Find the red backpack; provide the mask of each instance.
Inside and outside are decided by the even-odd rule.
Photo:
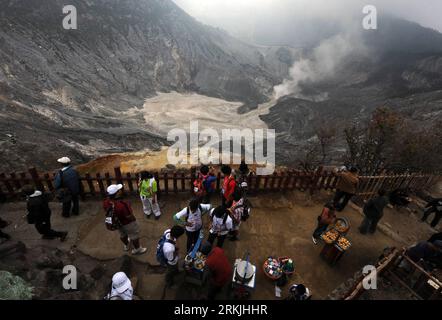
[[[204,176],[201,175],[203,174],[198,174],[198,178],[194,180],[193,185],[193,192],[195,196],[200,197],[205,195],[206,193],[206,191],[204,185]]]

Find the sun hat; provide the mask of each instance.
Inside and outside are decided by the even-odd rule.
[[[123,185],[121,184],[114,184],[110,185],[107,189],[107,191],[108,195],[113,195],[117,193],[117,192],[123,188]]]
[[[131,286],[131,282],[130,280],[124,272],[117,272],[112,278],[112,285],[115,290],[119,293],[121,294],[122,293],[129,289]]]
[[[69,164],[71,162],[70,158],[66,157],[61,157],[63,158],[60,158],[56,161],[62,164]]]

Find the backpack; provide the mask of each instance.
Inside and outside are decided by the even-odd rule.
[[[106,214],[105,223],[106,228],[110,231],[114,231],[119,229],[121,227],[121,223],[116,214],[115,213],[115,203],[111,201],[111,205],[109,209],[108,207]]]
[[[206,195],[207,192],[205,184],[207,176],[203,176],[202,174],[198,174],[198,175],[197,179],[194,180],[193,185],[193,192],[196,197],[201,197],[205,195]]]
[[[164,254],[163,248],[165,243],[167,242],[173,244],[173,245],[177,244],[175,242],[171,240],[166,238],[167,235],[171,233],[169,232],[168,232],[164,234],[163,235],[160,239],[157,245],[156,258],[158,262],[159,262],[161,266],[166,266],[168,261]]]
[[[243,204],[237,206],[233,209],[239,208],[243,208],[241,219],[243,222],[247,221],[250,216],[251,208],[252,206],[250,201],[246,198],[247,185],[246,183],[243,187],[242,184],[235,186],[235,193],[239,192],[240,193],[242,198],[243,198]]]
[[[223,218],[223,222],[222,226],[225,226],[226,224],[226,222],[229,216],[228,212],[226,211]],[[212,220],[213,223],[213,218],[214,216],[213,211],[214,211],[213,209],[210,213],[210,217]]]
[[[185,222],[187,223],[189,218],[190,212],[190,210],[188,206],[186,209],[187,210],[186,213],[186,218]],[[200,209],[201,215],[203,212],[203,210],[200,204],[198,206],[199,211]]]

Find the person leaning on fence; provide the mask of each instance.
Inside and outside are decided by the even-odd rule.
[[[236,181],[235,179],[234,172],[230,166],[224,165],[221,167],[221,171],[224,177],[221,194],[222,192],[222,205],[226,207],[227,208],[231,206],[233,201],[233,193],[235,189],[236,185]]]
[[[157,194],[158,188],[157,183],[153,175],[146,171],[142,171],[140,175],[139,189],[140,197],[142,202],[143,208],[144,213],[146,218],[150,218],[151,214],[153,213],[157,221],[160,217],[161,213],[157,198]]]
[[[336,186],[336,193],[333,201],[336,209],[339,212],[343,211],[351,198],[356,194],[359,182],[358,169],[352,166],[348,172],[344,166],[338,173],[339,179]]]
[[[52,240],[58,238],[62,241],[65,241],[68,233],[66,232],[61,232],[53,230],[51,226],[51,210],[49,206],[49,194],[44,194],[30,185],[27,185],[22,188],[22,192],[26,195],[27,210],[28,212],[26,217],[29,224],[33,224],[38,232],[38,233],[42,235],[42,239],[48,240]]]
[[[386,191],[382,189],[378,191],[378,196],[370,200],[364,205],[363,212],[365,216],[359,228],[360,234],[365,234],[368,232],[372,234],[375,233],[378,223],[382,217],[384,208],[388,205],[389,199],[386,195]]]
[[[56,194],[59,201],[62,202],[62,213],[63,217],[70,217],[71,213],[74,215],[79,215],[79,197],[81,185],[80,178],[78,173],[71,164],[71,160],[67,157],[62,157],[56,161],[64,166],[61,168],[55,177],[54,185],[56,190]]]
[[[315,245],[317,244],[317,240],[318,240],[322,233],[326,231],[329,225],[335,223],[336,219],[336,212],[333,203],[327,203],[322,210],[321,214],[317,219],[317,226],[313,233],[312,240]]]
[[[120,239],[124,245],[124,251],[129,251],[130,247],[130,243],[133,247],[132,254],[137,255],[145,253],[147,249],[140,246],[140,229],[129,203],[120,199],[123,184],[114,185],[109,186],[107,189],[107,193],[108,197],[103,201],[103,207],[107,215],[108,215],[117,221],[118,227],[116,228],[120,234]]]
[[[211,200],[212,195],[215,191],[215,186],[217,179],[212,170],[209,166],[203,164],[200,168],[199,173],[196,178],[194,182],[194,193],[197,198],[199,198],[200,202],[204,204],[209,204]]]
[[[190,201],[188,206],[184,208],[173,216],[174,221],[178,224],[185,226],[187,238],[187,251],[188,253],[198,240],[202,226],[203,226],[202,216],[210,211],[212,205],[208,204],[200,204],[196,198]]]

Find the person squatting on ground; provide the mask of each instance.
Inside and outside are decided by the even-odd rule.
[[[103,299],[108,300],[133,300],[133,293],[134,291],[130,280],[124,272],[118,272],[113,275],[112,280],[111,289],[107,296]]]
[[[213,245],[215,240],[217,240],[217,246],[221,248],[223,245],[228,233],[233,230],[233,220],[229,215],[227,209],[223,206],[219,206],[211,210],[210,215],[212,221],[211,226],[209,232],[208,242]]]
[[[56,161],[64,166],[60,169],[55,177],[54,184],[56,190],[57,198],[62,204],[62,213],[63,217],[70,217],[70,215],[79,215],[79,197],[81,185],[80,178],[78,173],[71,164],[71,160],[67,157],[62,157]]]
[[[317,226],[313,233],[312,240],[315,245],[316,245],[318,240],[322,233],[326,231],[329,225],[335,223],[336,219],[336,212],[333,203],[327,203],[324,207],[322,211],[320,216],[318,216],[317,221],[318,221]]]
[[[378,223],[382,217],[384,208],[388,205],[389,199],[386,195],[386,191],[382,189],[378,191],[378,196],[370,200],[364,205],[363,212],[365,216],[359,228],[360,233],[363,234],[369,233],[374,234],[376,230]]]
[[[210,211],[212,205],[208,204],[200,204],[196,198],[190,201],[188,207],[184,208],[179,212],[175,214],[173,218],[176,223],[184,226],[186,230],[187,240],[187,252],[189,252],[198,240],[202,226],[203,226],[202,216]]]
[[[193,192],[195,196],[201,203],[206,204],[210,203],[212,195],[215,191],[215,184],[218,178],[214,174],[211,168],[206,165],[200,167],[200,171],[197,176],[193,183],[193,188],[194,186]]]
[[[146,171],[142,171],[140,175],[139,188],[140,197],[142,202],[143,208],[144,213],[146,218],[150,218],[151,214],[153,213],[157,221],[160,217],[161,213],[157,198],[157,193],[158,189],[157,182],[151,173]]]
[[[209,280],[208,299],[213,300],[232,279],[232,267],[223,249],[216,247],[212,249],[211,243],[205,242],[201,247],[201,253],[207,256],[205,263],[209,271]]]
[[[336,209],[339,212],[343,211],[351,198],[356,194],[359,182],[358,171],[355,167],[351,167],[349,171],[347,171],[344,166],[343,170],[339,171],[338,174],[339,178],[338,182],[336,186],[336,193],[333,202]]]
[[[424,214],[422,218],[422,222],[424,222],[427,220],[431,213],[435,213],[434,217],[430,225],[434,228],[438,225],[439,222],[442,217],[442,198],[438,198],[428,202],[424,210]]]
[[[172,228],[165,231],[157,246],[157,259],[159,263],[167,268],[165,277],[166,287],[169,288],[174,285],[174,278],[179,272],[178,264],[179,258],[179,249],[177,246],[177,242],[178,238],[182,236],[185,231],[183,227],[179,226],[173,226]]]
[[[103,201],[103,207],[107,216],[112,217],[112,220],[116,221],[117,229],[120,234],[120,239],[124,245],[124,251],[129,251],[131,244],[133,247],[132,254],[137,255],[145,253],[147,249],[140,246],[139,237],[140,239],[140,229],[132,210],[130,204],[120,199],[123,186],[121,183],[117,185],[113,184],[107,188],[107,193],[108,197]]]
[[[48,194],[44,194],[30,185],[27,185],[22,188],[22,190],[26,197],[27,209],[28,212],[26,217],[29,224],[34,224],[37,231],[42,235],[42,239],[51,240],[58,238],[62,241],[65,241],[68,233],[56,231],[51,228],[51,211],[48,203],[50,195]]]
[[[224,177],[221,193],[222,197],[222,205],[227,208],[232,206],[233,199],[233,193],[235,189],[236,185],[236,181],[235,179],[234,172],[230,166],[224,165],[221,167],[221,171]]]

